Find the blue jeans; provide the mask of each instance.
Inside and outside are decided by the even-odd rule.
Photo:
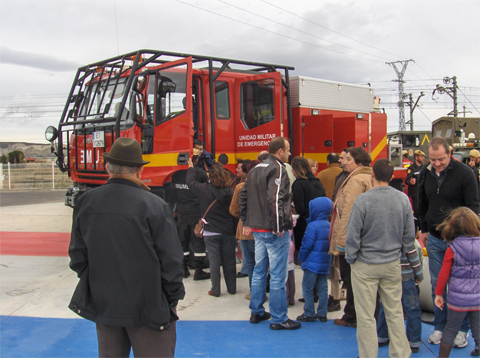
[[[262,315],[264,314],[265,310],[263,306],[266,300],[266,289],[268,268],[270,262],[270,295],[269,304],[271,316],[271,323],[277,324],[286,322],[288,320],[287,311],[286,283],[289,246],[289,234],[287,230],[282,237],[270,233],[256,232],[253,233],[255,240],[255,265],[252,282],[251,291],[251,298],[249,307],[252,313]]]
[[[249,283],[249,287],[251,287],[253,274],[255,265],[255,240],[239,240],[242,253],[242,272],[248,275]]]
[[[328,291],[328,274],[317,274],[307,269],[303,270],[302,291],[305,302],[304,307],[304,315],[308,317],[315,317],[314,292],[315,283],[317,286],[317,290],[319,297],[319,302],[318,306],[317,311],[318,316],[323,317],[327,317]]]
[[[435,299],[435,290],[438,277],[443,261],[446,250],[448,246],[447,242],[445,240],[441,240],[430,234],[428,234],[428,238],[426,246],[429,262],[429,268],[431,280],[432,296],[433,302]],[[447,291],[446,289],[443,296],[444,302],[445,300],[444,310],[440,310],[434,303],[434,317],[435,329],[443,332],[447,322],[447,317],[448,309],[446,309],[447,305]],[[461,327],[460,331],[467,333],[470,328],[468,318],[467,316]]]
[[[410,346],[415,348],[420,347],[422,342],[421,337],[422,330],[421,311],[418,292],[415,283],[415,279],[413,278],[406,281],[402,281],[402,302],[407,322],[407,329],[406,333]],[[381,305],[380,311],[378,319],[377,330],[378,342],[380,343],[387,342],[389,339],[388,328],[384,311],[383,305]]]

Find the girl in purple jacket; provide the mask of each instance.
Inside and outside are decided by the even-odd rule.
[[[446,285],[448,281],[447,303],[448,307],[447,323],[444,330],[440,347],[439,357],[448,357],[452,348],[454,339],[457,334],[466,315],[469,316],[472,334],[475,342],[475,349],[471,352],[471,356],[479,356],[480,326],[480,219],[472,210],[466,207],[459,207],[451,212],[444,222],[436,228],[442,233],[442,237],[449,243],[438,279],[435,291],[435,305],[443,310],[444,304],[443,296]]]

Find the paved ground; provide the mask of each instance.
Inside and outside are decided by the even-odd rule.
[[[66,190],[46,190],[28,191],[6,190],[0,190],[0,207],[25,205],[36,204],[40,204],[56,202],[63,202]]]
[[[93,323],[80,318],[66,308],[77,281],[76,275],[68,268],[67,251],[71,221],[72,209],[63,205],[63,192],[2,192],[0,212],[0,273],[1,277],[0,298],[0,356],[5,357],[92,357],[97,355],[95,328]],[[237,295],[228,295],[224,283],[221,297],[215,298],[207,295],[210,285],[209,281],[193,281],[191,277],[185,280],[186,298],[178,304],[180,320],[178,324],[177,357],[205,356],[210,357],[354,357],[358,356],[355,329],[335,326],[331,320],[341,317],[341,312],[329,313],[327,322],[304,323],[301,329],[293,332],[270,331],[267,321],[255,326],[248,322],[249,315],[248,302],[244,297],[248,292],[248,279],[237,279]],[[425,343],[414,357],[435,357],[438,353],[438,347]],[[473,341],[470,337],[467,349],[453,350],[451,357],[467,357],[473,348]],[[301,297],[302,270],[298,267],[295,271],[297,292],[296,298]],[[303,305],[298,303],[289,308],[289,317],[294,318],[303,313]],[[432,326],[424,324],[422,337],[424,342],[433,330]],[[379,357],[388,357],[388,346],[379,349]]]

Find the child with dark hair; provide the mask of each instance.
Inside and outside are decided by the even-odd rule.
[[[448,283],[447,302],[448,307],[447,322],[441,341],[439,357],[449,357],[455,337],[459,331],[464,319],[468,315],[475,344],[475,349],[471,352],[471,356],[479,356],[480,328],[480,219],[472,210],[466,207],[459,207],[451,212],[449,216],[437,228],[449,245],[446,251],[435,290],[435,305],[443,311],[444,305],[444,300],[443,296],[446,284]]]

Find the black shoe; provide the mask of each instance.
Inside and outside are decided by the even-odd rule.
[[[409,347],[411,348],[411,352],[414,353],[418,353],[419,351],[419,347]]]
[[[327,306],[327,311],[330,312],[340,311],[341,310],[340,301],[338,300],[332,300],[332,303]]]
[[[314,297],[314,303],[318,303],[319,299],[318,297]],[[304,303],[305,301],[305,299],[303,298],[301,298],[297,301]]]
[[[293,321],[289,319],[286,322],[278,324],[271,323],[270,325],[270,329],[275,330],[295,330],[300,328],[301,327],[301,323],[299,322]]]
[[[193,280],[195,281],[202,280],[210,279],[210,273],[205,272],[202,270],[196,270],[194,276]]]
[[[388,345],[389,345],[389,340],[387,340],[387,341],[379,343],[378,342],[378,347],[382,347]],[[418,352],[418,347],[417,350]]]
[[[188,278],[190,275],[190,273],[187,266],[184,266],[183,273],[183,278]]]
[[[311,317],[307,316],[304,314],[301,315],[296,318],[298,320],[296,321],[305,322],[314,322],[316,321],[316,317]]]
[[[317,313],[316,318],[317,319],[322,322],[326,322],[328,321],[327,317],[325,317],[319,316]]]
[[[255,324],[256,324],[262,321],[267,320],[271,318],[271,314],[270,313],[265,311],[263,315],[256,314],[252,313],[250,319],[250,323]]]
[[[471,352],[471,356],[480,356],[480,354],[479,345],[476,345],[474,350]]]
[[[237,278],[241,278],[248,277],[248,274],[242,273],[243,272],[238,272],[236,276]]]

